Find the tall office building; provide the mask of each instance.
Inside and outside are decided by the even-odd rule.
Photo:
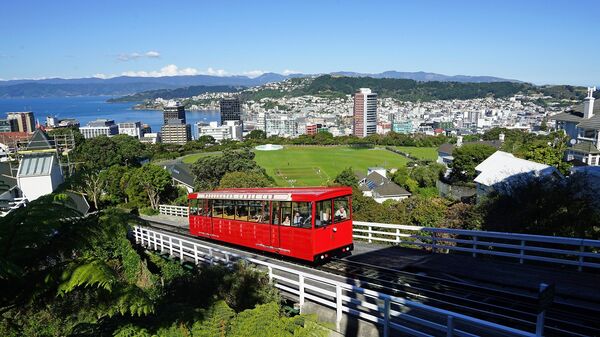
[[[354,107],[353,111],[354,119],[354,135],[360,138],[362,138],[376,133],[377,129],[377,94],[371,92],[371,89],[367,88],[360,88],[354,95]]]
[[[226,121],[237,121],[241,122],[240,99],[233,97],[228,98],[224,98],[220,100],[220,109],[221,125],[224,125]]]
[[[33,112],[9,112],[7,115],[7,119],[16,121],[16,129],[13,131],[20,132],[26,132],[31,133],[35,131],[35,126],[34,116]]]
[[[163,109],[163,117],[165,125],[170,124],[186,124],[186,118],[185,109],[183,105],[176,101],[169,101]]]
[[[178,102],[174,101],[169,101],[167,105],[164,108],[163,116],[164,118],[164,124],[161,128],[161,133],[160,137],[163,143],[170,143],[183,145],[184,144],[191,140],[191,126],[186,123],[185,107]]]
[[[4,133],[7,132],[12,132],[16,131],[16,120],[12,119],[0,119],[0,132]]]

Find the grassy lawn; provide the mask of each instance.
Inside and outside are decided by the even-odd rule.
[[[414,157],[425,160],[430,160],[435,161],[437,158],[437,148],[433,147],[412,147],[396,146],[395,148],[403,152],[408,153]]]
[[[187,155],[182,158],[182,162],[186,164],[192,164],[196,162],[199,158],[213,155],[217,155],[221,153],[221,152],[216,151],[218,152],[203,152],[195,153]]]
[[[365,172],[368,167],[380,166],[387,168],[396,168],[404,166],[408,159],[384,149],[355,149],[344,146],[328,147],[310,146],[312,147],[289,147],[276,151],[255,151],[257,163],[266,169],[267,173],[273,177],[279,186],[315,186],[324,185],[333,180],[344,168],[351,167],[355,170]]]

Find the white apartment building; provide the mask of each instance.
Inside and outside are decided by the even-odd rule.
[[[86,139],[97,137],[103,135],[110,137],[118,134],[118,126],[114,122],[114,120],[102,119],[97,119],[97,120],[89,122],[87,126],[80,127],[80,131]]]
[[[275,135],[276,136],[286,137],[290,138],[298,136],[298,123],[296,119],[292,117],[285,115],[269,115],[266,119],[265,130],[267,137]]]
[[[227,139],[238,140],[242,140],[242,126],[240,121],[228,120],[230,121],[225,121],[224,125],[219,126],[217,122],[211,122],[207,125],[206,123],[197,123],[198,136],[209,136],[213,137],[216,141],[220,142]]]
[[[156,144],[161,142],[161,140],[160,133],[146,133],[140,138],[140,142],[150,144]]]
[[[142,131],[141,122],[137,121],[138,122],[126,122],[118,123],[118,128],[119,134],[124,134],[140,139],[143,135]]]

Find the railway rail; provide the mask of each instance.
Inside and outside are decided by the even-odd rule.
[[[285,259],[285,263],[290,263],[303,268],[310,267],[331,274],[354,280],[359,287],[385,293],[439,308],[526,331],[534,331],[536,327],[537,307],[537,290],[524,288],[505,290],[464,281],[458,281],[381,267],[344,259],[336,259],[320,266],[313,266]],[[554,302],[545,312],[545,336],[600,336],[600,303],[588,307],[575,305],[560,300]],[[204,240],[188,233],[187,229],[156,221],[148,221],[162,230],[200,240]],[[280,257],[267,253],[266,256],[281,261]],[[249,250],[235,246],[236,250],[249,252]],[[230,246],[219,242],[219,246]]]

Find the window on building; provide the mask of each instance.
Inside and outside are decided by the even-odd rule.
[[[213,217],[222,218],[223,216],[223,200],[213,200],[212,204],[213,206]]]
[[[224,200],[223,203],[223,218],[230,219],[235,219],[235,201],[229,200]]]
[[[350,216],[351,211],[349,208],[349,197],[342,197],[334,199],[334,222],[339,222],[344,221],[350,219],[351,214]]]
[[[292,219],[292,226],[296,227],[305,228],[312,228],[312,210],[311,203],[307,202],[293,202],[292,205],[293,214]]]
[[[236,220],[247,221],[248,221],[248,201],[235,201],[236,206],[235,217]]]
[[[331,224],[332,218],[331,220],[332,210],[332,200],[326,200],[317,202],[316,210],[315,223],[315,227],[322,227]]]

